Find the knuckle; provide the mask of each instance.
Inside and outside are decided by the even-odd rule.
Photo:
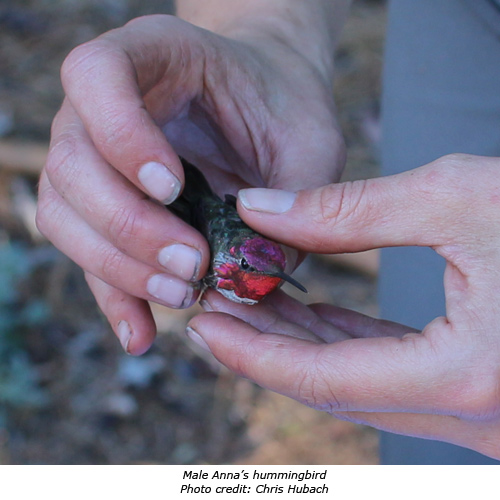
[[[136,142],[150,118],[143,101],[136,94],[136,70],[133,66],[132,60],[113,34],[108,33],[96,39],[81,45],[72,50],[63,62],[61,70],[61,78],[63,86],[71,101],[78,104],[78,109],[83,110],[90,104],[83,101],[83,97],[90,99],[94,106],[98,104],[99,126],[93,126],[91,132],[92,139],[98,150],[103,150],[123,148],[130,149],[129,144]],[[95,83],[103,79],[103,74],[120,72],[124,79],[120,85],[120,92],[104,96],[95,94]],[[123,102],[122,98],[128,101],[127,106],[117,105],[118,102]],[[162,137],[158,130],[158,138]]]
[[[79,45],[71,50],[64,60],[61,67],[61,78],[63,86],[66,90],[70,88],[73,83],[77,83],[80,79],[89,77],[92,71],[101,60],[101,56],[112,49],[111,45],[105,41],[104,36]]]
[[[63,62],[61,68],[61,79],[64,87],[67,88],[72,82],[76,75],[85,74],[83,66],[87,66],[89,62],[89,56],[95,53],[95,42],[91,41],[80,45],[72,49]]]
[[[130,78],[131,82],[135,80],[135,72],[129,56],[116,42],[111,35],[105,35],[81,45],[72,50],[63,62],[61,70],[61,79],[66,93],[78,102],[82,101],[82,93],[87,90],[86,94],[95,100],[91,91],[95,85],[95,81],[101,79],[103,72],[119,71]],[[99,112],[100,126],[91,134],[96,146],[108,147],[126,146],[136,135],[146,120],[147,112],[141,99],[136,101],[136,105],[126,109],[116,106],[116,99],[100,99]],[[135,95],[130,97],[135,99]]]
[[[340,184],[331,184],[320,191],[320,198],[319,202],[321,210],[318,217],[318,223],[328,225],[342,223],[350,219],[356,213],[360,210],[364,192],[368,181],[360,180],[361,181],[348,182]]]
[[[302,375],[299,380],[297,391],[299,401],[312,408],[332,414],[338,411],[347,410],[346,406],[342,404],[337,396],[337,392],[332,385],[332,381],[327,374],[332,372],[332,368],[324,356],[318,355],[316,361],[306,366]]]
[[[38,229],[43,236],[49,239],[52,233],[54,227],[61,216],[61,211],[55,191],[51,188],[47,187],[39,190],[38,202],[35,217],[35,223]]]
[[[123,251],[126,247],[138,237],[141,229],[145,224],[145,223],[141,210],[136,206],[129,207],[129,206],[122,205],[115,210],[111,216],[108,223],[108,232],[115,246]]]
[[[443,156],[432,163],[437,164],[442,167],[460,167],[473,161],[474,156],[468,154],[462,153],[452,153]]]
[[[128,108],[126,111],[119,110],[110,105],[108,109],[101,109],[101,117],[102,126],[94,132],[94,141],[100,146],[106,148],[120,148],[125,147],[129,144],[134,143],[141,132],[141,127],[147,119],[140,116],[146,111],[142,108],[135,109],[131,112]]]
[[[162,15],[145,15],[147,16],[136,17],[128,21],[124,26],[124,28],[139,29],[143,29],[145,24],[148,23],[148,26],[151,26],[151,23],[156,20],[159,21],[165,18],[169,18],[174,16]]]
[[[116,283],[121,275],[125,265],[125,256],[121,251],[106,244],[100,249],[96,249],[96,256],[98,256],[97,262],[100,270],[99,275],[100,278],[107,283]]]
[[[48,208],[46,205],[39,202],[37,206],[35,217],[35,224],[38,230],[44,237],[49,238],[49,232],[48,219],[46,215]]]
[[[45,166],[45,171],[50,182],[54,186],[62,197],[64,198],[67,191],[76,181],[79,174],[79,170],[76,165],[78,156],[75,136],[69,132],[65,132],[60,135],[52,142]]]
[[[453,153],[442,157],[429,164],[430,169],[425,177],[425,182],[422,183],[424,190],[434,191],[439,190],[451,196],[458,191],[462,194],[470,190],[470,180],[471,170],[469,164],[474,161],[474,157],[470,155],[459,153]]]
[[[451,216],[461,219],[460,215],[463,211],[463,206],[469,203],[480,203],[484,195],[484,189],[488,190],[489,186],[484,184],[480,176],[475,175],[470,163],[474,161],[472,156],[459,153],[454,153],[441,157],[422,169],[423,177],[418,176],[418,182],[413,182],[411,195],[421,201],[424,206],[434,206],[441,203],[441,210],[445,210]],[[483,189],[472,189],[473,184],[478,186],[480,182]]]
[[[58,193],[53,187],[44,173],[42,173],[38,189],[37,203],[35,217],[35,224],[42,235],[47,239],[56,241],[60,240],[61,228],[65,225],[67,220],[70,216],[70,212]]]
[[[331,238],[324,236],[329,236],[334,229],[338,230],[353,224],[359,219],[359,215],[362,215],[361,211],[366,209],[366,201],[363,199],[367,181],[355,181],[338,184],[331,184],[321,189],[317,192],[317,199],[312,201],[312,205],[319,207],[312,219],[311,230],[307,233],[308,242],[312,243],[319,251],[331,249]]]
[[[341,206],[342,193],[343,187],[331,184],[321,189],[318,203],[320,210],[317,215],[315,222],[320,225],[328,225],[337,220],[337,217],[340,212]]]

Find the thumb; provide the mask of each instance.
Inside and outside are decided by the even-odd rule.
[[[402,174],[381,178],[327,185],[317,189],[305,190],[294,193],[280,190],[256,188],[240,190],[238,198],[238,211],[243,220],[253,228],[267,236],[303,251],[322,253],[356,252],[374,248],[390,246],[437,246],[452,241],[456,234],[464,234],[464,223],[460,216],[466,206],[473,207],[478,205],[472,198],[477,190],[470,189],[475,175],[456,163],[448,167],[442,159],[428,165]],[[468,219],[465,223],[470,225],[474,220],[468,209]]]

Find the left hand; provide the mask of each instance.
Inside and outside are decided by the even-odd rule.
[[[199,288],[196,282],[205,275],[211,257],[205,238],[149,197],[169,205],[182,189],[183,173],[177,153],[201,167],[217,194],[235,193],[243,186],[265,186],[291,190],[322,185],[339,177],[344,164],[345,149],[337,123],[331,88],[331,61],[324,67],[301,54],[296,47],[304,37],[300,22],[286,40],[276,34],[281,17],[266,18],[265,26],[242,27],[235,21],[234,38],[207,31],[175,17],[158,15],[138,18],[75,49],[66,59],[61,71],[66,98],[53,124],[50,152],[40,180],[37,221],[41,233],[82,268],[99,305],[128,354],[141,354],[149,348],[157,331],[147,302],[153,301],[172,308],[188,307],[197,299]],[[314,175],[303,168],[304,163],[314,165]]]
[[[500,459],[500,294],[500,159],[451,155],[418,169],[391,177],[328,186],[295,194],[258,189],[240,193],[239,210],[246,222],[259,231],[300,250],[325,253],[355,251],[386,246],[430,246],[447,260],[444,282],[446,299],[446,317],[436,318],[419,333],[411,328],[322,304],[309,306],[302,305],[280,292],[251,308],[230,303],[212,292],[204,297],[207,308],[215,312],[198,316],[190,322],[188,333],[194,340],[210,349],[217,359],[234,371],[270,389],[341,418],[397,433],[445,441],[467,447]]]

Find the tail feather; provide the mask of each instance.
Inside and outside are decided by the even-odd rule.
[[[182,195],[188,202],[196,202],[200,196],[208,196],[213,195],[213,191],[202,172],[196,167],[181,157],[181,162],[184,168],[185,180],[185,186]]]
[[[185,181],[184,189],[178,199],[168,206],[171,211],[180,218],[192,226],[196,227],[196,219],[195,208],[198,204],[201,197],[206,196],[213,196],[213,192],[208,182],[202,172],[192,164],[183,158],[180,159],[184,169]]]

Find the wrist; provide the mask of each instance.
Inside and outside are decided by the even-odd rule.
[[[351,0],[312,0],[305,2],[298,0],[245,0],[177,0],[177,12],[178,16],[194,24],[226,37],[259,46],[265,50],[268,45],[273,43],[285,46],[303,57],[312,65],[329,81],[333,78],[334,54],[335,45],[347,12]]]

